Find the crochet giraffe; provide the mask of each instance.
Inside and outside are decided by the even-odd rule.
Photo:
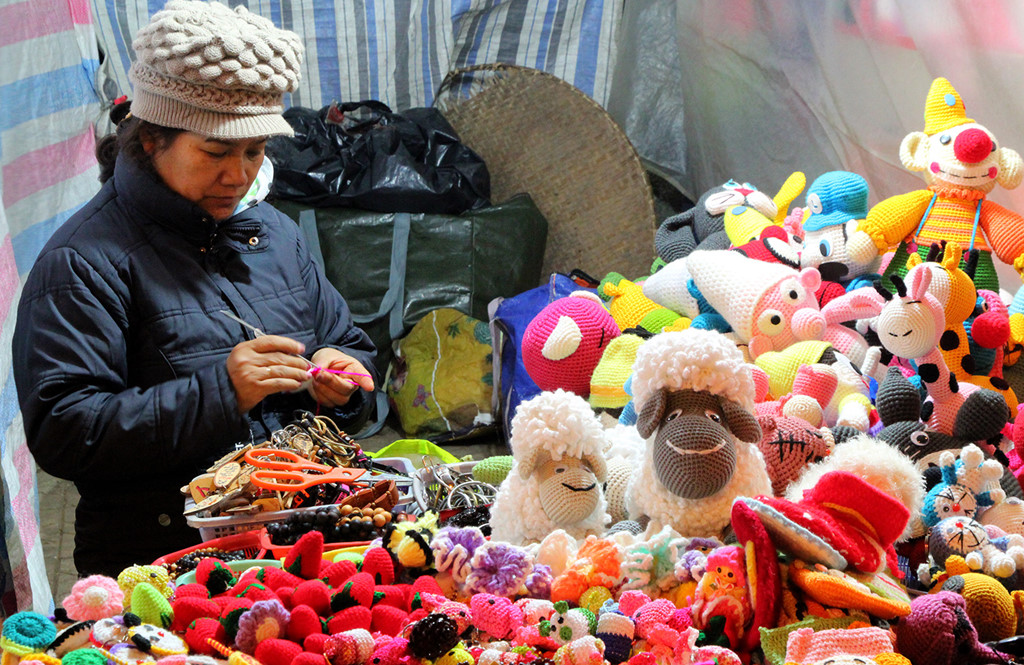
[[[938,345],[949,370],[959,382],[971,384],[997,392],[1002,395],[1012,412],[1016,410],[1017,400],[1015,393],[1001,375],[1001,365],[988,375],[976,373],[976,364],[970,348],[970,339],[964,322],[974,314],[978,293],[971,275],[977,264],[978,256],[977,250],[971,251],[965,261],[968,270],[961,269],[961,248],[958,243],[932,244],[924,264],[931,268],[932,278],[928,291],[934,295],[944,307],[945,327]],[[923,263],[916,255],[911,255],[908,266],[914,266]]]
[[[894,274],[890,277],[899,297],[895,297],[876,282],[876,288],[880,297],[876,328],[882,346],[894,356],[915,362],[932,404],[931,413],[925,410],[922,416],[931,429],[951,435],[956,414],[965,399],[956,378],[949,370],[938,346],[945,327],[945,316],[941,304],[928,290],[932,277],[932,270],[923,264],[911,269],[907,274],[907,283]],[[878,354],[874,353],[868,361],[877,360]]]

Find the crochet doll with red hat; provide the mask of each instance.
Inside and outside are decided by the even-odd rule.
[[[924,131],[913,131],[904,138],[900,147],[900,159],[906,169],[922,173],[928,187],[889,198],[875,205],[850,237],[847,246],[851,259],[864,264],[906,239],[910,250],[926,255],[932,242],[953,241],[968,249],[981,249],[981,257],[974,278],[976,287],[998,291],[998,280],[991,257],[992,252],[1019,271],[1024,270],[1024,218],[985,198],[998,185],[1010,189],[1017,187],[1024,176],[1024,161],[1016,151],[1000,145],[988,129],[967,116],[963,100],[949,81],[940,77],[933,81],[926,97],[924,117]],[[904,274],[904,265],[895,265],[900,274]]]
[[[741,499],[756,512],[780,549],[806,561],[842,570],[848,567],[867,573],[881,572],[888,565],[893,570],[897,569],[893,545],[903,532],[909,519],[909,510],[895,498],[855,475],[844,470],[825,473],[798,501],[769,497],[747,498]]]

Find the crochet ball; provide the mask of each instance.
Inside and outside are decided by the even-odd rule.
[[[410,634],[408,647],[411,653],[419,658],[433,660],[438,658],[446,653],[458,643],[457,623],[445,614],[433,613],[423,618],[414,625]]]

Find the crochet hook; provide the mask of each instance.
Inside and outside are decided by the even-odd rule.
[[[368,374],[321,368],[300,354],[289,354],[301,359],[307,364],[307,368],[315,372],[325,371],[330,373],[360,376],[371,376]],[[234,314],[226,310],[219,310],[219,313],[247,328],[252,331],[255,337],[267,335],[264,331],[240,318]]]

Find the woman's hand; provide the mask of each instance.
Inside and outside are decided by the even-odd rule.
[[[319,404],[334,408],[345,405],[360,387],[369,392],[374,389],[374,383],[367,370],[355,359],[333,348],[322,348],[313,355],[312,362],[323,369],[338,370],[355,374],[340,374],[324,371],[316,373],[308,391]]]
[[[244,414],[253,408],[269,394],[298,390],[309,378],[308,365],[303,359],[291,354],[301,354],[305,347],[298,341],[285,337],[273,335],[266,335],[237,344],[227,358],[227,370],[235,390],[240,412]]]

